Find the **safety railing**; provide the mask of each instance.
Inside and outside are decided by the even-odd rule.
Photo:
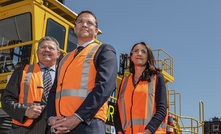
[[[163,70],[165,71],[173,77],[174,75],[174,64],[173,57],[168,53],[164,50],[162,49],[155,49],[157,50],[152,50],[154,54],[157,67],[158,67]]]
[[[204,134],[204,105],[202,101],[199,102],[199,120],[196,119],[191,117],[183,116],[182,115],[181,110],[182,112],[181,94],[177,92],[175,91],[177,90],[168,90],[168,95],[169,111],[169,115],[173,118],[173,122],[174,121],[172,126],[170,125],[168,125],[168,127],[173,128],[174,134]]]

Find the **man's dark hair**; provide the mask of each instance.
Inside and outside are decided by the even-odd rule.
[[[83,11],[81,11],[76,18],[75,22],[77,19],[78,21],[78,18],[81,14],[86,13],[91,14],[95,19],[95,23],[97,28],[98,27],[98,23],[96,15],[92,12],[87,10]]]

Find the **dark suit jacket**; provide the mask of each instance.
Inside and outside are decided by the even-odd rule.
[[[21,83],[23,68],[25,67],[21,67],[16,69],[15,69],[7,85],[2,98],[2,107],[5,112],[12,118],[17,120],[18,121],[23,122],[28,118],[25,116],[25,112],[27,108],[27,106],[22,105],[18,103],[18,98],[20,91],[20,81]],[[12,127],[12,129],[10,131],[11,134],[22,134],[26,133],[37,134],[44,134],[46,130],[47,123],[46,122],[46,110],[44,109],[41,116],[37,119],[35,119],[32,125],[28,127],[21,127],[13,124]],[[42,97],[45,99],[42,99],[42,105],[46,105],[46,98]]]
[[[94,132],[90,132],[86,131],[87,129],[92,131],[91,127],[92,128],[98,127],[95,130],[94,133],[99,134],[99,132],[104,134],[105,124],[103,121],[95,121],[99,119],[94,119],[94,116],[103,104],[107,101],[111,94],[114,90],[116,85],[117,67],[117,61],[115,49],[110,45],[106,44],[102,44],[98,50],[95,55],[94,63],[97,71],[95,81],[95,86],[91,92],[88,95],[84,101],[76,111],[73,111],[73,115],[75,113],[81,117],[84,121],[75,129],[71,132],[72,133],[78,132],[83,134],[92,133]],[[57,84],[55,79],[54,86],[53,84],[52,89],[51,88],[48,99],[47,112],[47,117],[56,116],[55,105],[55,97]],[[66,73],[70,73],[72,72],[68,72]],[[77,130],[76,129],[79,129],[79,131]],[[73,76],[74,78],[74,73]]]

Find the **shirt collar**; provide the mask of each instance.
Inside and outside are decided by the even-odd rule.
[[[94,40],[92,40],[90,41],[85,43],[80,46],[82,46],[85,47],[90,44],[94,42]],[[81,45],[79,45],[77,44],[77,47]]]
[[[44,65],[39,62],[40,63],[38,63],[41,69],[47,68],[44,66]],[[50,67],[51,70],[56,71],[56,65],[54,65]]]

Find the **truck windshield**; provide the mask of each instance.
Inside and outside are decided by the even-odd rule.
[[[19,15],[15,16],[6,19],[0,20],[0,73],[11,72],[17,67],[23,65],[28,64],[30,60],[31,49],[31,45],[24,45],[22,46],[17,44],[22,43],[27,41],[31,41],[32,34],[31,23],[31,14],[29,13]]]

